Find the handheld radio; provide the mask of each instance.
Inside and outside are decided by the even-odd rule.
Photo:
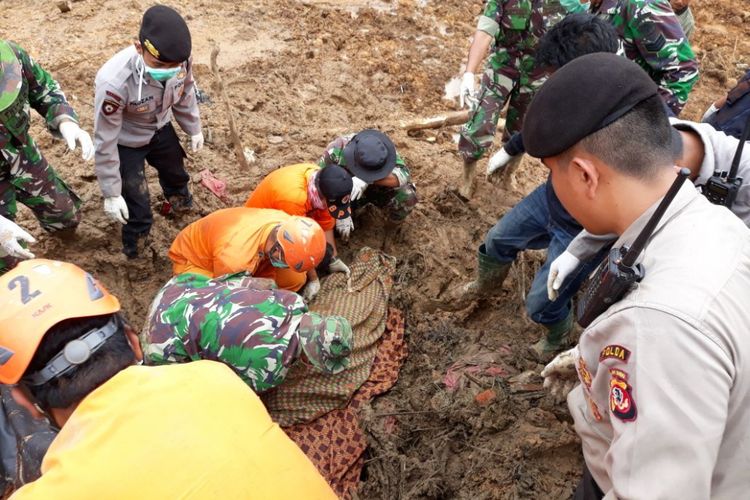
[[[689,177],[690,171],[686,168],[682,168],[675,180],[649,220],[630,248],[626,247],[612,248],[608,256],[590,280],[584,295],[577,305],[577,322],[586,329],[596,318],[624,296],[634,284],[641,281],[644,276],[644,269],[636,261],[668,207],[675,197],[685,180]]]
[[[737,177],[738,169],[745,143],[750,137],[750,115],[749,115],[742,134],[729,171],[715,171],[713,175],[706,183],[703,187],[703,193],[711,203],[723,206],[731,209],[743,181],[742,177]]]

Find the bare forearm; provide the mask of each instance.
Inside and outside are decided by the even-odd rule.
[[[488,33],[479,30],[475,32],[474,38],[469,51],[466,72],[476,73],[482,62],[486,56],[493,39]]]
[[[374,185],[393,188],[396,188],[400,186],[400,182],[398,178],[395,174],[391,174],[386,177],[372,183]]]

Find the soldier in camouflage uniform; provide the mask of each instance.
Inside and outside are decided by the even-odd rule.
[[[324,317],[308,310],[302,298],[297,293],[276,289],[272,280],[253,277],[246,273],[233,274],[211,279],[201,275],[186,273],[172,278],[160,291],[152,304],[140,341],[146,364],[180,363],[202,359],[219,361],[228,365],[250,386],[259,394],[282,383],[291,365],[301,357],[323,372],[335,374],[340,372],[348,366],[352,345],[352,328],[345,318],[337,316]]]
[[[467,198],[473,194],[473,182],[476,163],[492,144],[500,113],[506,102],[509,102],[502,142],[507,142],[513,133],[520,131],[525,112],[534,94],[544,81],[545,73],[535,63],[534,54],[537,44],[548,28],[563,17],[565,10],[558,0],[486,0],[483,14],[479,19],[461,86],[461,105],[467,103],[476,109],[461,131],[458,149],[464,163],[464,175],[460,193]],[[474,74],[491,45],[492,53],[486,65],[478,95],[474,92]]]
[[[50,232],[73,229],[79,224],[81,200],[63,181],[47,162],[29,133],[31,107],[45,118],[48,130],[56,137],[67,139],[69,147],[75,147],[76,139],[81,143],[85,159],[93,156],[93,147],[90,137],[78,127],[78,117],[67,101],[57,82],[20,47],[14,43],[0,40],[0,215],[12,220],[16,217],[18,200],[30,208],[44,229]],[[10,256],[0,257],[0,274],[15,266],[18,260]]]
[[[353,186],[351,200],[355,208],[370,203],[386,210],[390,221],[398,223],[404,220],[418,203],[415,185],[411,182],[411,174],[403,159],[396,151],[394,144],[387,135],[376,130],[369,130],[338,137],[328,145],[318,164],[322,167],[333,164],[343,167],[353,175]],[[354,227],[351,217],[336,221],[336,228],[346,241]]]
[[[616,29],[624,45],[625,55],[644,69],[659,87],[660,95],[673,115],[678,116],[686,103],[690,92],[698,79],[698,64],[689,42],[668,0],[591,0],[590,12],[610,22]]]

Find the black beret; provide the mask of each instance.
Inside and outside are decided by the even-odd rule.
[[[144,49],[160,61],[170,63],[186,61],[191,55],[191,36],[187,24],[180,14],[171,8],[163,5],[155,5],[147,10],[144,14],[139,35],[139,40]]]
[[[658,87],[641,67],[626,58],[609,53],[595,53],[576,58],[551,75],[534,97],[527,111],[522,129],[524,145],[528,154],[538,158],[543,158],[558,155],[576,144],[582,139],[616,121],[638,104],[658,94]]]

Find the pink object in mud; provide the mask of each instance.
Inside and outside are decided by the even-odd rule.
[[[226,182],[216,177],[211,173],[209,169],[205,169],[200,172],[201,180],[201,184],[205,187],[220,199],[224,200],[226,193]]]

